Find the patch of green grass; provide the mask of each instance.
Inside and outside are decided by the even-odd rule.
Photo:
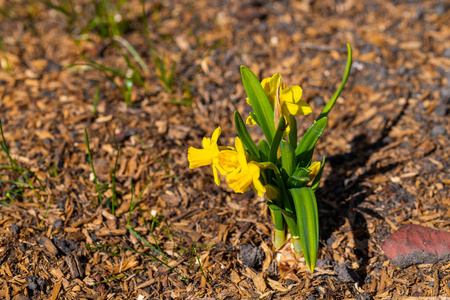
[[[42,190],[44,190],[44,187],[41,181],[37,177],[34,172],[24,168],[19,167],[15,160],[14,160],[10,154],[6,141],[1,120],[0,121],[0,131],[2,139],[2,142],[0,142],[0,146],[8,158],[10,163],[10,167],[15,174],[16,180],[12,181],[11,183],[15,184],[21,192],[19,195],[23,196],[23,191],[20,186],[25,186],[31,188],[35,194],[39,201],[41,197],[27,175],[30,174],[32,175],[29,177],[34,177],[39,184]],[[10,194],[7,198],[14,201]],[[19,180],[20,178],[26,181],[26,183]],[[38,201],[37,204],[42,208]],[[27,174],[23,173],[27,170]],[[20,174],[20,176],[17,175]],[[3,181],[5,180],[0,180]]]

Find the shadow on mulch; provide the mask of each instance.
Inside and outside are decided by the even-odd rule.
[[[409,105],[410,93],[406,97],[406,102],[397,115],[392,121],[390,125],[386,125],[381,131],[380,137],[373,143],[369,143],[369,137],[365,134],[355,136],[351,143],[352,147],[351,152],[332,156],[327,159],[333,171],[327,176],[323,188],[318,190],[318,199],[326,199],[326,201],[318,201],[319,210],[321,208],[327,211],[327,218],[321,218],[320,229],[322,240],[325,240],[329,247],[333,242],[332,233],[340,228],[344,225],[346,218],[348,220],[356,240],[355,254],[360,262],[360,267],[357,271],[359,276],[359,283],[363,284],[367,276],[367,272],[366,268],[369,263],[370,258],[368,254],[370,234],[368,230],[367,221],[362,212],[381,220],[385,218],[372,209],[357,207],[373,193],[373,190],[361,184],[367,178],[379,174],[387,173],[398,165],[399,162],[382,167],[377,167],[375,162],[367,171],[366,165],[372,155],[388,144],[386,140],[393,127],[396,126],[404,114]],[[364,171],[359,175],[355,172],[360,168]],[[349,179],[348,174],[353,174]]]

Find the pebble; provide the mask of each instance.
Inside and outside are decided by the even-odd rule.
[[[341,263],[334,268],[337,274],[339,280],[345,283],[350,283],[358,281],[358,277],[356,273],[351,269],[347,267],[344,263]]]
[[[240,247],[240,259],[242,260],[243,264],[249,267],[257,269],[257,268],[261,267],[265,257],[264,251],[259,247],[255,247],[250,244],[241,244]]]
[[[431,132],[431,136],[435,137],[436,136],[441,135],[445,136],[447,132],[446,131],[445,127],[441,125],[435,125],[434,127],[433,125]]]

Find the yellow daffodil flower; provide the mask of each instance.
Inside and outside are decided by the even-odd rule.
[[[235,137],[235,143],[236,149],[230,147],[230,149],[226,150],[220,151],[218,158],[219,165],[228,173],[239,171],[241,167],[240,161],[247,161],[247,154],[246,154],[241,141],[239,137]]]
[[[287,123],[289,119],[289,113],[295,116],[302,115],[307,115],[313,112],[311,108],[305,101],[301,100],[302,94],[302,89],[298,86],[294,86],[287,88],[285,84],[281,83],[280,88],[280,93],[279,97],[280,99],[281,113],[285,118]],[[278,82],[281,81],[281,76],[278,72],[271,77],[263,79],[261,84],[273,109],[275,107],[276,95],[277,94]],[[249,116],[246,121],[247,124],[252,125],[256,124],[254,120]],[[289,132],[289,123],[286,131]],[[247,99],[247,103],[250,104],[248,97]]]
[[[312,171],[308,174],[308,176],[311,182],[314,179],[320,170],[321,168],[321,162],[317,161],[313,163],[307,168]]]
[[[239,138],[236,138],[235,143],[236,148],[237,152],[237,157],[234,157],[233,160],[237,158],[237,163],[240,165],[234,169],[231,173],[228,173],[227,177],[228,185],[237,193],[243,193],[247,191],[250,185],[261,198],[266,190],[259,179],[260,175],[260,167],[258,163],[252,161],[248,162],[243,145]],[[234,163],[233,166],[237,166]]]
[[[220,185],[220,180],[218,175],[217,170],[224,176],[227,172],[220,166],[218,157],[221,149],[229,149],[229,147],[220,147],[216,144],[221,132],[220,126],[213,133],[211,139],[204,137],[202,143],[203,149],[197,149],[191,146],[188,150],[188,154],[189,168],[191,169],[203,166],[212,165],[213,172],[214,176],[214,180],[217,185]]]

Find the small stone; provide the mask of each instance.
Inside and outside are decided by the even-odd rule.
[[[63,253],[66,255],[70,254],[72,251],[78,249],[78,244],[72,240],[71,239],[61,238],[54,237],[53,240],[54,245]]]
[[[240,247],[240,259],[242,260],[243,264],[249,267],[257,269],[257,268],[261,267],[265,257],[264,251],[259,247],[255,247],[250,244],[241,244]]]
[[[370,295],[366,292],[364,292],[356,296],[356,299],[359,300],[369,300],[371,299]]]
[[[445,117],[447,113],[447,104],[443,103],[439,103],[434,109],[434,111],[437,117]]]
[[[431,136],[436,137],[434,136],[443,135],[445,136],[446,134],[446,130],[444,126],[440,125],[435,125],[434,127],[433,125],[431,132]]]
[[[442,56],[446,58],[450,58],[450,47],[446,48],[445,49],[443,53]]]
[[[445,4],[441,3],[440,3],[434,7],[434,11],[440,16],[441,16],[445,13],[446,13],[448,8],[447,8]]]
[[[57,219],[53,222],[53,226],[57,229],[58,229],[62,228],[63,224],[63,220],[61,219]]]
[[[32,283],[31,281],[28,285],[28,288],[33,291],[35,291],[39,288],[38,287],[37,283],[36,283],[32,281]]]
[[[19,235],[20,233],[20,226],[17,225],[17,224],[13,224],[12,223],[11,228],[13,235]]]
[[[358,277],[356,273],[351,269],[347,267],[344,263],[342,263],[334,267],[337,274],[339,280],[345,283],[349,283],[358,281]]]
[[[401,228],[385,240],[381,246],[391,263],[401,268],[405,268],[412,265],[427,263],[431,264],[443,260],[447,261],[450,260],[450,232],[432,229],[421,225],[410,224]]]
[[[325,105],[325,100],[320,96],[315,96],[313,100],[315,107],[320,107]]]
[[[333,262],[329,259],[320,259],[320,258],[316,260],[316,267],[324,267],[333,265]]]

